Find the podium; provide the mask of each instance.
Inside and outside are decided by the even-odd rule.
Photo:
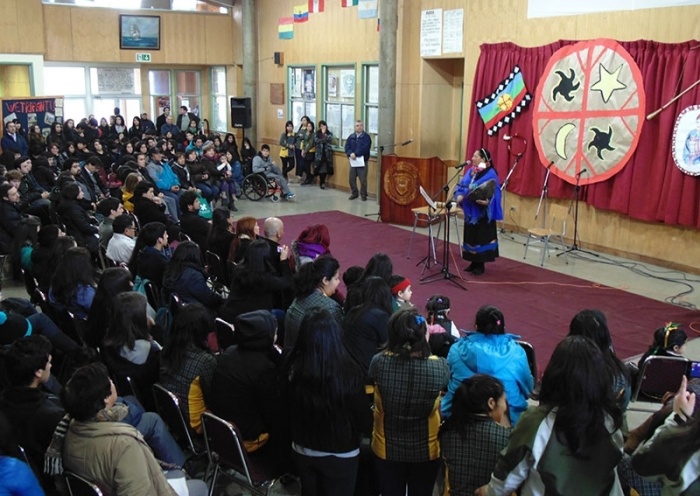
[[[425,206],[426,202],[418,191],[420,185],[430,194],[434,196],[447,180],[448,168],[454,165],[457,161],[444,161],[438,157],[424,158],[401,157],[393,154],[388,155],[382,155],[382,175],[380,183],[380,204],[382,221],[402,225],[413,226],[415,218],[413,208]],[[439,196],[436,201],[444,201],[443,196]],[[426,227],[427,223],[423,222],[418,227]]]

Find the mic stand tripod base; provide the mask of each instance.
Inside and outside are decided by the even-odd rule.
[[[420,279],[420,284],[426,284],[437,281],[442,280],[448,280],[467,292],[467,288],[457,279],[461,280],[461,278],[451,273],[447,267],[443,266],[443,267],[439,273],[433,274]]]

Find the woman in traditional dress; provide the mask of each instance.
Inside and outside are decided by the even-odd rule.
[[[465,270],[477,276],[483,274],[485,269],[485,263],[494,261],[499,255],[496,222],[503,219],[500,187],[497,174],[492,165],[491,155],[487,149],[480,148],[471,156],[472,168],[464,174],[455,191],[454,198],[456,202],[462,206],[465,218],[462,257],[472,263]]]

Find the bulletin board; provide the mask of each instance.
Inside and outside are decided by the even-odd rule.
[[[37,124],[39,125],[44,135],[48,135],[52,122],[63,122],[63,97],[49,96],[45,97],[37,97],[5,99],[0,100],[2,107],[2,119],[3,127],[6,122],[16,119],[21,123],[24,130],[28,130],[30,126]]]

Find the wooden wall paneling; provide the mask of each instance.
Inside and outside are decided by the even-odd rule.
[[[18,49],[9,53],[24,53],[43,54],[45,50],[45,34],[43,28],[44,21],[43,16],[43,10],[41,0],[13,0],[17,5],[17,39],[19,43]],[[27,37],[26,29],[30,29],[30,33]],[[12,3],[8,1],[0,3]],[[4,17],[0,13],[0,19]],[[0,43],[0,46],[4,46],[4,43]]]
[[[242,35],[243,31],[242,20],[242,9],[241,2],[236,2],[232,9],[232,41],[233,55],[231,63],[232,64],[242,65],[243,52],[242,49]]]
[[[75,61],[88,62],[115,61],[119,60],[119,12],[112,9],[70,8],[73,46],[73,56]],[[131,49],[132,57],[130,62],[134,62],[133,51]]]
[[[5,1],[0,2],[0,45],[2,52],[13,53],[20,53],[21,40],[19,35],[20,15],[21,8],[18,4],[18,0]],[[26,24],[26,20],[23,20],[22,24]]]
[[[637,37],[670,43],[674,43],[681,42],[693,39],[696,40],[700,39],[700,8],[697,6],[689,6],[660,9],[648,9],[648,21],[644,34]]]
[[[621,41],[640,39],[657,39],[650,36],[650,28],[654,23],[651,18],[651,14],[659,9],[646,9],[644,10],[629,12],[610,12],[584,15],[575,17],[575,36],[571,36],[570,39],[581,40],[593,39],[601,37],[612,38]],[[633,16],[634,21],[630,22],[630,16]]]
[[[207,15],[202,17],[204,21],[205,49],[203,62],[209,65],[218,65],[231,64],[234,59],[234,44],[240,45],[242,38],[242,31],[234,32],[233,16],[213,15]],[[230,33],[231,37],[225,37],[225,33]]]
[[[44,28],[46,43],[45,59],[48,61],[73,61],[73,31],[71,25],[71,8],[63,6],[54,6],[46,4],[43,7],[43,17],[45,21]]]

